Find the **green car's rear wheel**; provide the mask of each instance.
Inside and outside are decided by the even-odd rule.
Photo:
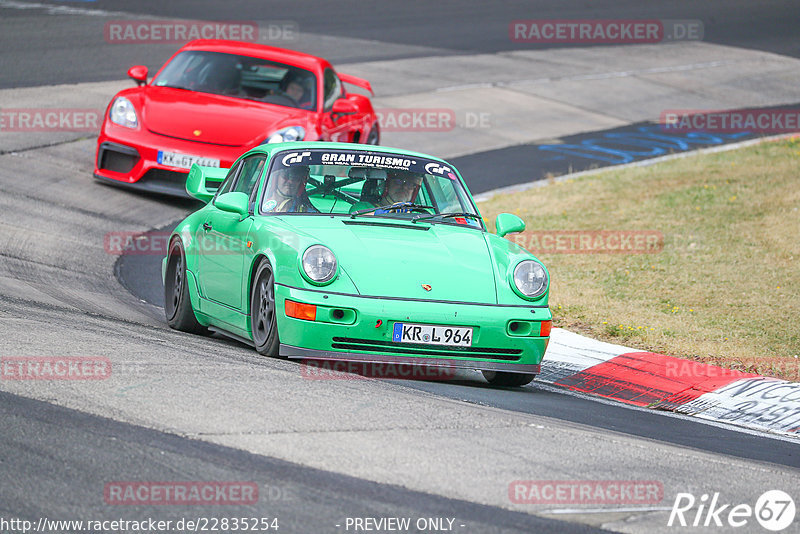
[[[200,334],[207,334],[207,329],[198,322],[192,308],[187,283],[185,253],[180,239],[174,239],[170,244],[164,284],[165,294],[165,315],[169,326],[174,329],[186,332]]]
[[[254,277],[251,293],[251,319],[252,337],[256,350],[261,354],[272,356],[278,356],[279,340],[276,316],[274,284],[274,277],[271,265],[265,260],[259,264]]]
[[[485,379],[491,384],[496,386],[513,387],[517,387],[525,385],[531,382],[535,378],[536,374],[514,373],[498,371],[488,371],[484,370],[482,373]]]

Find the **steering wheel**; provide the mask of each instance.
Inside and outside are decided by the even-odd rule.
[[[424,213],[429,215],[432,214],[428,210],[434,208],[431,206],[427,206],[414,204],[410,203],[400,203],[397,205],[386,209],[386,212],[391,213]]]

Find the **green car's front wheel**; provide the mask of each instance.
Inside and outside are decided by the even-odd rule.
[[[278,356],[279,340],[276,316],[274,282],[274,276],[271,266],[268,261],[264,260],[258,265],[253,281],[251,295],[251,319],[252,337],[256,350],[261,354],[272,356]]]
[[[192,308],[187,283],[185,253],[180,239],[173,239],[170,245],[164,284],[165,294],[165,313],[168,324],[171,328],[189,333],[206,334],[208,330],[198,322]]]
[[[514,373],[498,371],[484,371],[482,373],[484,377],[491,385],[507,387],[517,387],[525,385],[533,381],[536,375],[523,373]]]

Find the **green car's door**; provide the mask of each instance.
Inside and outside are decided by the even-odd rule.
[[[222,185],[218,194],[230,192],[241,192],[250,196],[250,215],[244,218],[237,214],[224,211],[212,206],[208,211],[198,236],[200,253],[199,261],[201,274],[200,281],[203,294],[209,299],[226,306],[240,310],[244,309],[244,296],[242,292],[245,257],[249,250],[247,246],[249,232],[253,223],[253,213],[256,192],[260,178],[263,173],[266,156],[258,153],[239,162],[238,169],[233,169],[227,178],[231,181]]]

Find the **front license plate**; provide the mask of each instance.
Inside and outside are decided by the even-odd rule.
[[[201,166],[214,167],[220,167],[220,160],[198,156],[162,151],[158,151],[158,163],[164,165],[186,169],[190,169],[193,164],[196,163]]]
[[[473,327],[459,327],[435,325],[429,325],[406,323],[394,323],[393,336],[393,341],[395,342],[470,347],[472,342]]]

